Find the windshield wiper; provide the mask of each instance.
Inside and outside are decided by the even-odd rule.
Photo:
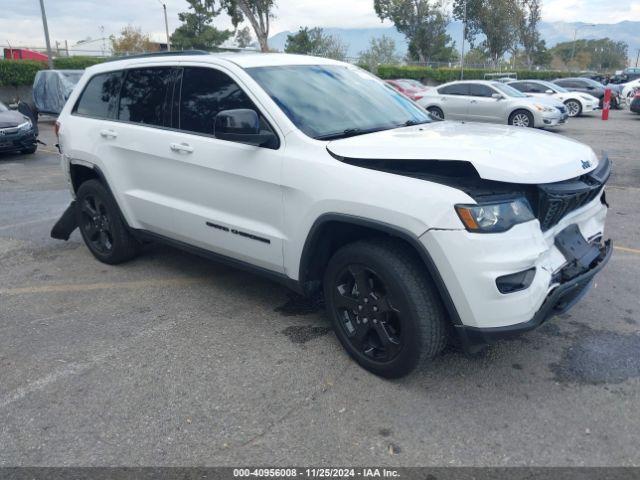
[[[375,128],[364,129],[356,128],[350,128],[346,129],[341,132],[337,132],[323,135],[315,136],[314,139],[319,140],[332,140],[345,138],[386,130],[395,127],[377,127]]]
[[[431,123],[431,120],[420,120],[410,119],[412,120],[408,120],[403,124],[399,126],[413,126],[422,124]]]

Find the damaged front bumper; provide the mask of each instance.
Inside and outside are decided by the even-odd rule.
[[[611,239],[602,243],[598,241],[587,245],[578,231],[571,226],[566,229],[568,238],[574,236],[575,241],[574,245],[581,245],[582,249],[576,254],[568,253],[571,259],[566,266],[557,273],[554,277],[561,282],[551,290],[540,307],[531,320],[525,322],[507,326],[488,328],[480,328],[461,325],[454,326],[466,350],[472,352],[498,340],[513,337],[538,327],[551,317],[565,313],[579,301],[589,290],[596,274],[604,268],[610,259],[613,249]],[[568,248],[566,252],[571,252],[572,248]]]

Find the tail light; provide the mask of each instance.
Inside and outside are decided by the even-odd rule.
[[[56,121],[54,125],[54,132],[57,138],[59,139],[59,135],[60,125],[59,121]]]

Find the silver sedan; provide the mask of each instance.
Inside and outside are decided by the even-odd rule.
[[[560,102],[552,98],[532,98],[505,84],[493,81],[457,81],[442,85],[429,91],[418,103],[435,117],[445,119],[499,123],[522,127],[552,127],[565,123],[569,117],[566,107]]]

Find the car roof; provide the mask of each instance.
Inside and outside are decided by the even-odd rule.
[[[165,53],[126,57],[119,59],[115,59],[89,67],[93,72],[117,70],[135,65],[139,66],[148,64],[188,62],[207,63],[214,65],[234,64],[242,68],[273,66],[314,65],[350,65],[343,62],[325,58],[312,56],[278,53],[267,53],[225,52],[217,53],[197,52],[171,53]]]
[[[489,80],[459,80],[455,81],[449,82],[443,85],[440,85],[440,87],[447,85],[460,84],[466,84],[470,83],[477,84],[481,84],[489,86],[504,85],[503,83],[497,81]]]

